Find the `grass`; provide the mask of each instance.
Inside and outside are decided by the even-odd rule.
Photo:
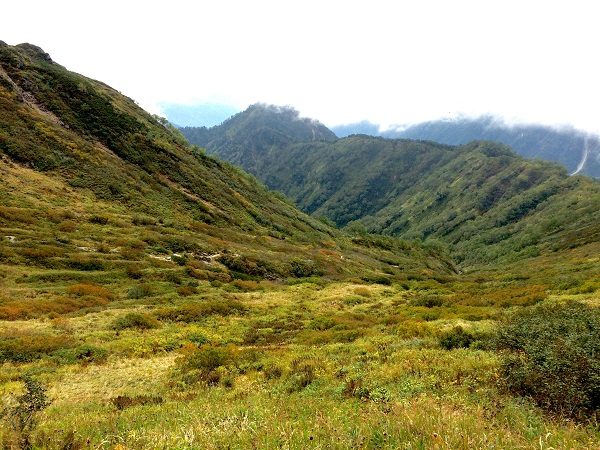
[[[472,333],[485,333],[494,329],[494,320],[468,320],[481,306],[448,305],[431,307],[413,306],[410,297],[421,291],[432,291],[429,280],[412,282],[408,290],[400,286],[364,285],[349,281],[334,281],[323,284],[272,284],[259,291],[229,292],[225,285],[215,289],[207,280],[197,286],[203,294],[184,297],[164,292],[158,298],[128,299],[124,290],[110,289],[121,293],[101,310],[64,315],[60,321],[37,317],[21,322],[0,322],[3,331],[24,324],[22,333],[33,335],[51,333],[106,350],[108,358],[101,362],[67,361],[49,353],[34,362],[6,363],[0,391],[6,395],[19,387],[19,374],[32,373],[48,385],[51,404],[42,414],[33,441],[43,448],[61,448],[67,438],[102,448],[224,448],[486,448],[597,448],[600,432],[593,424],[580,424],[548,415],[527,400],[509,396],[498,385],[499,356],[493,351],[473,348],[445,350],[437,340],[457,324]],[[164,322],[160,328],[114,330],[114,324],[123,317],[161,317],[168,310],[177,311],[189,304],[208,305],[233,301],[245,307],[225,314],[203,314],[191,322]],[[227,358],[215,366],[219,376],[206,383],[181,375],[190,351],[206,344],[227,350]],[[266,338],[255,343],[246,343],[247,332],[255,328]],[[352,341],[339,341],[334,333],[361,330]],[[438,319],[428,321],[422,318],[423,310],[440,310]],[[450,292],[462,286],[460,281],[435,288]],[[492,315],[505,309],[499,305],[486,305],[485,310]],[[348,296],[360,297],[364,302],[344,302]],[[355,293],[368,288],[369,297]]]

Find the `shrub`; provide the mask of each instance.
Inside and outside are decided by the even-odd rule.
[[[16,320],[37,317],[44,314],[66,314],[83,309],[88,308],[102,306],[108,304],[109,300],[106,298],[87,295],[77,298],[68,297],[50,298],[44,298],[37,300],[16,300],[5,303],[0,306],[0,320]]]
[[[312,383],[317,377],[316,373],[318,368],[318,364],[315,360],[303,358],[299,358],[292,361],[286,387],[288,392],[294,392],[302,390]]]
[[[77,297],[90,296],[101,298],[109,300],[113,299],[113,294],[108,289],[98,285],[90,283],[80,283],[69,287],[67,291],[69,294]]]
[[[128,396],[118,396],[111,399],[111,403],[115,406],[116,409],[120,411],[130,407],[142,405],[155,405],[163,403],[162,397],[147,395]]]
[[[143,273],[141,269],[138,265],[129,265],[126,269],[126,274],[129,278],[137,280],[141,279],[143,277]]]
[[[237,288],[243,291],[255,291],[261,289],[261,287],[259,283],[255,281],[249,280],[235,280],[232,284]]]
[[[178,307],[160,309],[157,313],[157,317],[161,320],[166,320],[176,322],[184,322],[189,323],[201,320],[206,317],[212,315],[217,315],[226,316],[245,312],[246,308],[242,303],[236,300],[229,299],[217,300],[205,300],[201,302],[184,304]]]
[[[371,292],[368,288],[364,287],[358,287],[354,289],[354,292],[355,294],[366,298],[371,296]]]
[[[296,258],[289,261],[289,271],[291,275],[298,278],[314,276],[318,276],[323,274],[322,270],[319,269],[314,262],[310,260],[305,260]]]
[[[198,293],[197,289],[191,286],[182,286],[177,288],[177,293],[181,296],[185,297],[193,295]]]
[[[142,283],[134,286],[128,291],[127,296],[130,299],[140,299],[152,295],[152,290],[150,286]]]
[[[414,298],[410,301],[410,306],[421,306],[429,308],[438,307],[443,306],[443,300],[437,296],[433,295],[427,295]]]
[[[72,268],[76,270],[87,271],[94,271],[103,270],[104,266],[103,262],[95,258],[91,258],[87,256],[83,256],[75,255],[68,261],[67,265]]]
[[[182,283],[182,280],[179,272],[175,271],[169,271],[164,273],[164,280],[171,283],[176,284],[178,285]]]
[[[475,340],[474,335],[469,332],[465,330],[460,326],[456,326],[450,330],[444,332],[440,335],[439,339],[439,343],[442,348],[449,350],[459,348],[468,348]]]
[[[281,377],[283,373],[283,371],[280,366],[273,364],[269,365],[267,365],[263,370],[264,377],[268,380],[270,380],[277,379]]]
[[[362,280],[368,282],[368,283],[379,284],[388,286],[392,284],[392,282],[388,277],[381,275],[368,275],[370,276],[366,276],[362,277]]]
[[[77,227],[77,224],[72,221],[68,220],[60,223],[58,227],[59,231],[64,232],[72,232],[76,231]]]
[[[101,363],[106,361],[108,354],[107,350],[103,348],[86,344],[77,347],[74,351],[74,359],[78,362],[85,364],[94,363]]]
[[[61,349],[73,347],[73,342],[70,337],[36,333],[30,333],[14,331],[0,335],[0,362],[10,361],[17,362],[29,362],[43,357]]]
[[[506,388],[513,393],[531,398],[543,408],[575,418],[581,418],[591,411],[597,413],[600,409],[600,310],[577,302],[570,302],[565,304],[544,304],[527,308],[505,318],[498,329],[497,340],[497,347],[504,352],[501,371],[501,378]]]
[[[145,330],[158,328],[160,324],[155,318],[147,314],[141,313],[132,312],[124,315],[116,319],[112,324],[112,328],[116,330],[132,329]]]
[[[239,277],[246,275],[258,277],[270,277],[276,272],[277,272],[273,266],[267,262],[239,255],[223,254],[217,260]]]
[[[93,224],[104,225],[106,225],[107,224],[109,219],[107,217],[98,215],[93,215],[89,218],[89,222]]]
[[[0,413],[0,417],[6,418],[12,432],[12,435],[5,436],[12,440],[15,445],[6,442],[8,448],[13,448],[28,449],[33,448],[31,440],[31,436],[36,427],[37,423],[38,414],[43,410],[49,406],[51,402],[46,395],[46,388],[41,384],[30,376],[26,375],[22,377],[25,389],[25,392],[16,398],[15,404],[9,406]]]
[[[234,353],[232,347],[219,347],[209,344],[205,344],[200,347],[190,346],[186,347],[183,351],[184,355],[177,361],[177,368],[182,377],[183,381],[189,384],[199,382],[209,385],[215,385],[219,383],[224,371],[220,369],[234,361]]]
[[[156,220],[153,218],[146,216],[141,215],[137,215],[132,218],[132,224],[138,226],[156,225]]]

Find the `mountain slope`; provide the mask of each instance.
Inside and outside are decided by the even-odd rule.
[[[571,129],[559,129],[538,125],[517,125],[509,126],[489,116],[472,119],[442,120],[421,123],[404,128],[380,132],[377,125],[364,122],[332,128],[340,136],[347,136],[351,134],[366,134],[383,137],[428,140],[453,145],[465,144],[474,140],[486,140],[500,142],[513,148],[519,155],[532,159],[536,158],[559,163],[568,169],[569,173],[579,173],[600,178],[600,141],[598,137]]]
[[[371,231],[419,239],[439,239],[451,245],[457,257],[468,262],[490,261],[500,257],[513,259],[597,241],[600,236],[600,187],[598,183],[582,177],[568,177],[564,169],[546,162],[524,160],[507,147],[491,142],[478,142],[462,146],[452,146],[423,141],[395,140],[357,135],[331,142],[302,142],[279,146],[263,144],[267,138],[252,144],[259,148],[252,153],[263,158],[246,166],[242,157],[242,166],[264,181],[269,187],[282,191],[306,211],[318,216],[324,215],[342,226],[356,220]],[[225,125],[218,131],[224,133],[221,140],[215,139],[209,143],[208,151],[227,159],[237,136],[252,136],[253,130],[231,132]]]
[[[136,265],[151,266],[158,264],[190,261],[190,271],[201,269],[201,276],[211,276],[210,267],[233,274],[246,271],[249,276],[282,277],[302,273],[320,272],[335,276],[359,272],[379,272],[383,251],[354,245],[337,231],[299,211],[282,198],[268,191],[254,179],[235,168],[205,155],[197,149],[192,149],[176,131],[139,108],[135,103],[104,84],[65,70],[40,49],[27,43],[13,47],[0,43],[0,168],[4,176],[0,179],[0,235],[7,236],[0,244],[0,260],[7,264],[32,264],[40,268],[65,269],[84,267],[112,270]],[[407,267],[425,267],[425,261],[436,267],[438,257],[416,247],[406,251]],[[445,262],[440,261],[440,270],[449,270]],[[415,256],[419,263],[409,263]],[[297,269],[300,263],[306,270]]]

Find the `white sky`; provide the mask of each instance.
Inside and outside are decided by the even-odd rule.
[[[258,101],[296,107],[302,114],[332,125],[367,119],[380,124],[409,123],[457,115],[497,114],[509,120],[571,125],[591,131],[600,132],[600,67],[598,47],[600,40],[600,3],[593,1],[476,0],[406,1],[259,0],[165,1],[104,0],[100,1],[4,1],[0,9],[2,20],[0,39],[10,44],[28,42],[38,45],[69,69],[106,82],[155,113],[160,102],[224,102],[241,108]]]

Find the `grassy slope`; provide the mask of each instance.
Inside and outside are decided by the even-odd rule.
[[[488,332],[505,309],[558,297],[599,303],[597,249],[593,244],[562,252],[564,267],[548,256],[513,265],[460,275],[454,273],[451,261],[429,248],[377,236],[346,236],[301,213],[232,167],[193,152],[134,104],[107,87],[44,61],[36,48],[0,48],[3,71],[0,89],[0,395],[5,401],[22,391],[19,375],[30,373],[49,386],[52,405],[41,414],[31,439],[38,448],[76,448],[87,444],[96,448],[486,448],[538,448],[598,448],[598,429],[548,417],[526,401],[514,399],[499,391],[496,384],[497,354],[477,349],[448,351],[438,348],[438,335],[457,324],[481,333]],[[203,342],[232,353],[232,359],[218,369],[221,379],[214,387],[181,376],[182,362]],[[115,328],[116,323],[130,313],[144,314],[156,328]],[[290,272],[299,261],[322,270],[325,276],[297,278]],[[104,124],[106,109],[137,129],[133,132]],[[159,399],[121,409],[114,406],[117,396]],[[235,267],[209,257],[218,253],[244,256]],[[82,93],[52,89],[56,73],[62,86],[76,84]],[[10,428],[0,426],[0,442],[10,442]],[[82,95],[80,107],[72,101]]]

